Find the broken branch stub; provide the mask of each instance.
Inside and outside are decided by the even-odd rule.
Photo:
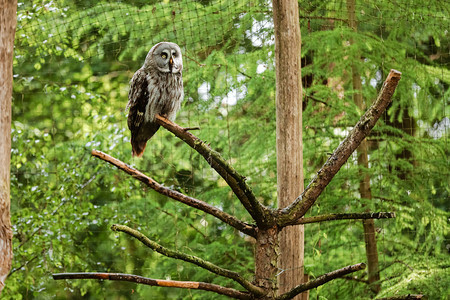
[[[372,105],[360,119],[341,144],[337,148],[317,173],[314,179],[308,185],[302,194],[291,204],[285,208],[278,211],[278,225],[281,227],[296,224],[297,220],[306,214],[309,209],[315,202],[322,192],[349,157],[357,148],[363,140],[370,132],[378,120],[391,102],[391,99],[401,77],[401,72],[395,70],[391,70],[376,100]]]

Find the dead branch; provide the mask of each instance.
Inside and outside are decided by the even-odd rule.
[[[212,150],[207,144],[183,128],[161,116],[157,115],[156,118],[156,122],[182,140],[204,157],[208,164],[217,171],[220,176],[224,179],[249,213],[258,225],[260,227],[264,228],[268,227],[268,222],[272,221],[270,210],[263,206],[256,198],[247,182],[245,177],[241,175],[216,151]]]
[[[279,211],[278,226],[283,227],[296,223],[298,219],[305,215],[308,210],[315,202],[322,192],[349,157],[356,149],[362,141],[369,133],[388,106],[391,102],[391,99],[401,77],[401,73],[395,70],[391,70],[376,100],[373,104],[360,119],[355,126],[344,140],[337,148],[318,172],[314,179],[312,180],[301,195],[289,206]]]
[[[217,266],[210,262],[204,260],[198,257],[180,252],[168,249],[155,242],[151,240],[143,234],[138,231],[131,228],[127,226],[115,224],[110,228],[114,231],[120,231],[126,233],[131,236],[137,239],[145,245],[151,249],[165,256],[173,258],[182,260],[194,264],[211,272],[224,277],[229,278],[237,282],[250,292],[255,295],[261,296],[266,293],[263,289],[254,285],[245,279],[239,274],[235,272]]]
[[[417,294],[409,294],[407,295],[398,296],[383,298],[378,298],[375,300],[408,300],[421,299],[425,299],[429,298],[425,295]]]
[[[395,218],[395,213],[391,212],[378,212],[374,213],[369,212],[365,213],[350,213],[332,214],[328,214],[298,219],[295,223],[290,225],[295,225],[313,223],[327,221],[337,220],[358,219],[376,219]]]
[[[131,274],[113,273],[57,273],[52,275],[54,280],[73,279],[91,279],[106,280],[125,281],[154,286],[168,287],[190,289],[196,289],[210,291],[237,299],[251,299],[249,292],[244,292],[214,284],[202,282],[184,281],[163,280],[153,279]]]
[[[306,16],[301,16],[298,18],[303,19],[309,19],[307,20],[314,19],[326,20],[333,21],[340,21],[346,23],[348,23],[348,20],[340,18],[328,17],[317,16],[305,15]]]
[[[366,266],[363,262],[358,264],[349,266],[324,274],[313,280],[308,281],[307,283],[301,284],[292,289],[288,292],[276,298],[278,300],[284,300],[291,299],[297,295],[305,291],[315,288],[328,282],[332,280],[354,272],[361,270],[366,268]]]
[[[159,193],[166,196],[212,215],[229,225],[246,234],[253,237],[256,237],[256,231],[254,226],[241,221],[235,217],[205,202],[188,196],[163,186],[146,175],[121,161],[109,155],[94,149],[92,151],[92,155],[105,161],[115,166],[119,169],[123,171],[142,182]]]

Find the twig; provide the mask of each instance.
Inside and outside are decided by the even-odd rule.
[[[319,99],[313,96],[306,94],[305,97],[314,101],[317,102],[324,104],[326,106],[330,106],[331,108],[331,105],[325,101]]]
[[[253,237],[256,237],[256,232],[254,226],[241,221],[235,217],[205,202],[188,196],[163,186],[146,175],[139,171],[131,167],[119,160],[109,155],[94,149],[92,151],[92,155],[105,161],[113,165],[142,182],[159,193],[166,196],[212,215],[233,227],[242,232]]]
[[[365,213],[350,213],[332,214],[328,214],[316,216],[305,218],[301,218],[291,225],[295,225],[313,223],[327,221],[337,220],[358,219],[378,219],[391,218],[395,218],[395,213],[391,212],[378,212],[374,213],[369,212]]]
[[[341,21],[345,23],[348,23],[348,20],[339,18],[330,17],[314,16],[308,15],[304,15],[306,16],[301,16],[298,18],[303,19],[315,19],[328,20],[337,21]]]
[[[261,296],[265,294],[265,291],[261,288],[254,285],[245,279],[239,274],[235,272],[217,266],[210,262],[204,260],[198,257],[165,248],[159,244],[151,240],[143,234],[138,231],[131,228],[127,226],[115,224],[110,227],[114,231],[120,231],[126,233],[131,236],[137,239],[145,245],[155,251],[165,256],[181,260],[192,263],[209,271],[216,274],[224,277],[229,278],[237,282],[253,294]]]
[[[224,179],[260,228],[265,229],[269,223],[274,221],[272,220],[270,210],[265,207],[257,200],[250,187],[246,182],[246,178],[238,173],[218,152],[211,149],[208,145],[188,131],[183,130],[183,128],[161,116],[156,115],[156,122],[171,132],[186,143],[204,157],[208,164],[217,171],[220,176]]]
[[[391,102],[391,98],[396,88],[401,77],[401,73],[395,70],[391,70],[374,104],[368,109],[345,139],[337,148],[318,172],[314,179],[312,180],[301,195],[289,206],[279,211],[280,215],[278,226],[283,227],[293,224],[300,218],[305,215],[308,210],[315,202],[325,188],[333,178],[348,158],[356,149],[362,141],[369,133],[388,106]]]
[[[227,288],[219,285],[203,282],[183,281],[163,280],[153,279],[131,274],[113,273],[57,273],[52,275],[54,280],[73,279],[87,279],[110,280],[134,282],[138,284],[143,284],[152,286],[171,287],[175,288],[196,289],[210,291],[237,299],[251,299],[250,293],[242,292],[231,288]]]
[[[184,127],[183,130],[187,131],[196,130],[200,130],[200,127]]]
[[[426,295],[416,294],[410,294],[406,295],[398,296],[382,298],[378,298],[375,300],[406,300],[423,299],[427,299],[427,297]]]
[[[199,62],[193,58],[187,55],[187,53],[185,53],[184,56],[185,57],[190,60],[194,62],[199,66],[201,67],[205,67],[206,65],[207,64],[203,64]]]
[[[395,260],[394,263],[398,263],[403,264],[408,267],[411,271],[414,271],[414,268],[413,268],[409,265],[403,261],[401,260]]]
[[[291,299],[297,295],[303,292],[314,288],[324,284],[332,280],[343,276],[360,270],[365,269],[366,265],[363,263],[358,264],[349,266],[324,274],[313,280],[308,281],[307,283],[301,284],[292,289],[288,292],[276,298],[278,300],[284,300]]]
[[[42,253],[39,253],[33,257],[29,260],[26,261],[18,267],[11,270],[7,276],[8,279],[10,276],[24,267],[25,267],[30,263],[34,261],[35,259],[40,258],[42,257]]]
[[[364,279],[359,278],[356,276],[344,276],[340,278],[342,279],[349,280],[363,283],[368,284],[369,284],[369,281]]]

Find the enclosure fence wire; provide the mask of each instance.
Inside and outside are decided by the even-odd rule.
[[[112,223],[125,224],[138,230],[167,247],[202,257],[221,266],[235,270],[250,279],[254,268],[252,239],[244,237],[210,216],[169,200],[112,167],[90,157],[91,149],[101,150],[135,167],[164,185],[210,203],[247,221],[251,220],[225,183],[196,152],[162,129],[149,141],[143,159],[132,158],[125,112],[130,79],[154,44],[163,41],[176,42],[183,51],[185,100],[175,121],[184,127],[201,127],[195,134],[224,156],[248,181],[260,201],[271,208],[276,206],[276,146],[274,43],[271,1],[234,0],[128,1],[19,1],[17,31],[15,40],[11,188],[15,260],[4,295],[12,299],[16,293],[28,298],[69,298],[109,296],[113,299],[168,299],[221,297],[199,292],[137,286],[129,283],[51,281],[49,274],[59,272],[92,271],[132,273],[152,278],[205,281],[237,288],[233,284],[183,262],[171,260],[147,250],[138,242],[109,230]],[[445,1],[347,1],[299,1],[302,51],[304,173],[305,187],[362,113],[353,102],[352,62],[362,81],[362,92],[366,108],[372,103],[391,67],[402,71],[402,79],[391,106],[367,139],[369,168],[359,165],[357,155],[352,156],[307,215],[372,211],[395,211],[396,220],[375,220],[383,292],[390,296],[403,288],[407,278],[423,278],[422,286],[428,287],[441,276],[442,257],[449,249],[447,217],[449,163],[448,159],[450,59],[448,24],[449,8]],[[360,220],[305,225],[305,272],[312,278],[342,266],[366,261],[363,227]],[[347,277],[310,291],[310,298],[355,299],[369,290],[368,286]],[[370,175],[372,199],[362,199],[358,187],[361,171]],[[358,30],[353,32],[349,24],[349,5],[353,2]],[[407,258],[404,249],[415,254],[416,259]],[[357,279],[367,280],[367,275],[358,272]]]

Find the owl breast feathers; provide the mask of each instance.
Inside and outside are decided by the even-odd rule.
[[[157,44],[151,48],[145,60],[144,64],[133,76],[130,82],[129,99],[127,106],[129,108],[128,121],[128,127],[131,132],[132,155],[140,157],[143,153],[147,142],[156,132],[160,127],[155,121],[155,116],[158,114],[167,118],[173,121],[184,97],[182,75],[182,71],[183,65],[180,47],[174,43],[163,42]]]

